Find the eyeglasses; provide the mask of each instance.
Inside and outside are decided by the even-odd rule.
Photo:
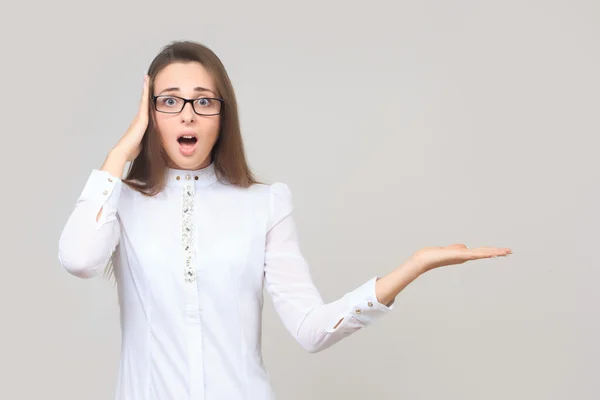
[[[178,96],[161,95],[157,96],[153,96],[152,98],[155,109],[159,112],[171,114],[176,114],[180,113],[188,102],[192,104],[192,107],[195,113],[199,115],[216,115],[220,114],[224,100],[219,98],[211,98],[205,97],[193,99],[186,99]]]

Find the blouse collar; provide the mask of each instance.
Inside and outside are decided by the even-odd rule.
[[[181,187],[192,182],[197,186],[207,186],[217,181],[217,177],[215,171],[214,162],[211,162],[210,165],[204,168],[196,170],[189,170],[177,169],[166,167],[166,184],[170,186]]]

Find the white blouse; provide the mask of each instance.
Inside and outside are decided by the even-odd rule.
[[[307,263],[300,251],[289,187],[285,183],[255,184],[246,189],[218,180],[212,165],[197,171],[168,169],[166,188],[154,197],[144,196],[105,171],[93,170],[61,234],[58,257],[61,264],[69,273],[82,278],[90,278],[101,274],[112,256],[119,300],[122,344],[115,396],[116,400],[222,400],[271,400],[275,399],[261,353],[261,329],[263,289],[268,292],[285,327],[301,346],[310,352],[317,352],[327,348],[361,328],[368,326],[393,308],[393,303],[386,306],[377,301],[375,290],[376,276],[332,303],[325,304],[313,283]],[[96,222],[97,214],[102,207],[101,218]]]

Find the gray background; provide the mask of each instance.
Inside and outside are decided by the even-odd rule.
[[[464,243],[470,246],[512,247],[514,254],[508,258],[478,261],[433,271],[417,279],[398,296],[395,312],[322,353],[306,354],[283,328],[268,299],[265,304],[264,356],[280,399],[599,399],[598,227],[598,147],[600,91],[600,4],[596,1],[427,1],[390,2],[122,2],[26,2],[0,6],[1,52],[3,267],[0,291],[3,318],[0,399],[111,399],[121,343],[115,287],[106,279],[80,280],[65,273],[57,262],[58,237],[92,168],[99,168],[107,152],[123,134],[137,110],[144,72],[162,46],[175,39],[197,40],[211,47],[227,66],[239,99],[242,125],[251,166],[262,180],[288,182],[293,192],[302,247],[324,299],[332,301],[376,274],[385,275],[422,246]]]

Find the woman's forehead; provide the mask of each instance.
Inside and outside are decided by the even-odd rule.
[[[155,79],[154,86],[156,90],[160,91],[197,93],[204,92],[211,92],[215,93],[215,89],[214,80],[212,76],[200,63],[194,62],[188,63],[174,63],[167,66],[158,73]]]

